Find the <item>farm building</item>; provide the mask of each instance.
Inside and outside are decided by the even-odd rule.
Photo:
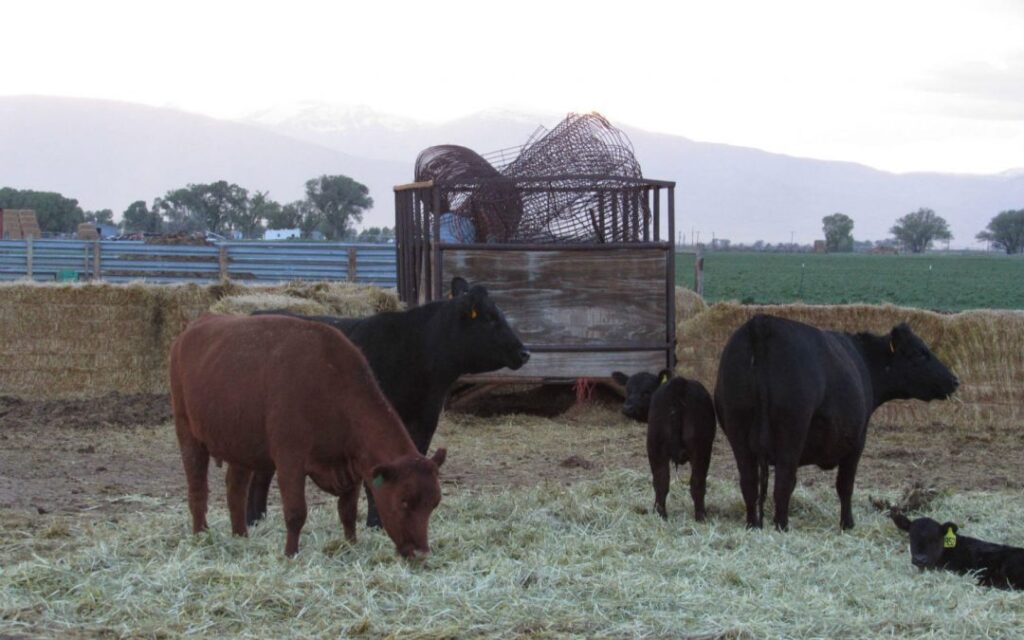
[[[674,182],[644,178],[627,139],[598,114],[571,115],[551,131],[540,130],[515,154],[505,151],[485,157],[463,147],[448,145],[426,149],[417,160],[416,182],[395,187],[399,295],[410,306],[444,298],[448,282],[456,275],[485,286],[534,356],[523,369],[473,377],[474,382],[548,381],[608,378],[612,370],[639,371],[674,367]]]
[[[296,239],[301,238],[301,230],[297,228],[291,229],[267,229],[264,234],[264,240],[273,241],[289,239]]]

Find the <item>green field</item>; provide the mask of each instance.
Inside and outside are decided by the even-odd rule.
[[[977,308],[1024,309],[1024,258],[993,255],[930,254],[910,256],[895,256],[852,254],[796,254],[707,252],[704,263],[704,298],[710,302],[730,300],[754,304],[785,304],[799,302],[822,304],[884,303],[943,311],[957,311]],[[677,284],[693,289],[694,284],[694,254],[677,254]]]

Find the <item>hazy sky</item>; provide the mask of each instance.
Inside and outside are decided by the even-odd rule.
[[[445,120],[495,106],[552,113],[597,110],[616,121],[656,131],[810,157],[856,161],[893,171],[995,172],[1024,165],[1024,0],[894,0],[711,2],[504,2],[229,2],[213,1],[54,2],[36,0],[0,3],[4,49],[0,70],[0,95],[36,94],[116,99],[230,117],[282,103],[308,99],[359,105],[425,120]]]

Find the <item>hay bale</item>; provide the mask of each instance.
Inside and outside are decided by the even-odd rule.
[[[0,387],[4,394],[30,398],[67,398],[99,395],[115,391],[125,393],[162,393],[167,391],[167,358],[172,341],[190,321],[212,307],[215,311],[245,313],[257,308],[282,307],[305,313],[358,317],[400,308],[395,291],[347,283],[296,283],[249,286],[229,282],[206,286],[194,284],[160,285],[137,282],[126,284],[92,283],[39,283],[23,281],[0,284]]]
[[[677,328],[677,370],[681,375],[698,379],[711,389],[716,384],[718,361],[727,340],[737,328],[757,313],[766,313],[792,319],[825,329],[855,333],[863,330],[882,335],[901,322],[906,322],[960,378],[962,383],[955,402],[922,403],[915,401],[890,402],[878,410],[873,420],[916,425],[938,423],[967,427],[1021,419],[1024,411],[1024,313],[980,310],[948,315],[890,305],[741,305],[734,303],[718,303],[688,319],[680,319]]]
[[[374,286],[343,282],[317,282],[295,281],[286,284],[277,292],[285,295],[313,300],[328,308],[330,314],[342,317],[363,317],[386,311],[401,311],[402,306],[394,289],[386,290]]]
[[[689,319],[707,310],[708,306],[701,296],[691,289],[677,286],[675,289],[675,300],[676,322],[681,322]]]
[[[212,305],[209,310],[214,313],[236,315],[249,315],[256,310],[285,309],[294,313],[309,315],[322,315],[329,314],[330,310],[324,305],[312,300],[285,295],[266,293],[249,294],[232,296],[223,298]]]

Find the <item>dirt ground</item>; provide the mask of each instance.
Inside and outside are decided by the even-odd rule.
[[[185,501],[184,481],[167,396],[113,394],[88,400],[34,402],[0,397],[0,509],[6,516],[32,520],[52,514],[73,514],[110,519],[141,509],[162,507],[168,499]],[[506,394],[481,400],[471,413],[445,413],[434,443],[450,450],[442,475],[445,485],[485,490],[532,485],[545,480],[572,483],[611,468],[630,468],[646,472],[645,427],[618,414],[619,400],[610,393],[599,393],[589,401],[578,404],[570,388],[546,389]],[[855,499],[867,500],[872,489],[905,489],[916,483],[943,491],[1024,489],[1024,425],[1010,423],[998,429],[964,430],[936,424],[921,429],[881,423],[871,425],[866,452],[861,462]],[[719,432],[711,468],[712,476],[735,482],[737,473],[726,441]],[[834,473],[805,466],[798,476],[802,484],[834,483]],[[223,509],[223,471],[211,466],[211,505]],[[690,508],[684,488],[676,483],[669,500]],[[308,496],[311,505],[333,499],[311,486]],[[688,479],[689,467],[682,467],[677,474]],[[708,497],[713,512],[715,496]]]

